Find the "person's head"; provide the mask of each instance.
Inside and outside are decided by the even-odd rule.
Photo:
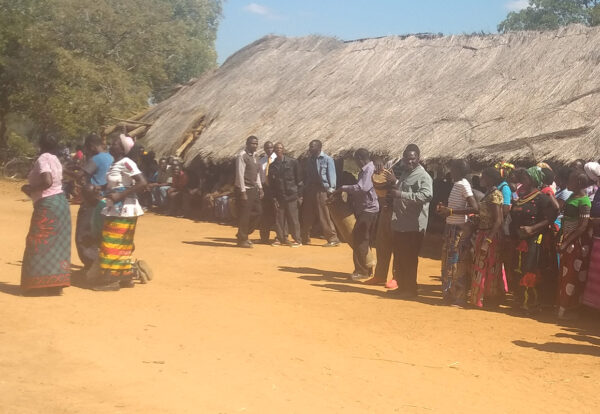
[[[273,147],[274,147],[274,151],[276,155],[278,158],[282,158],[285,152],[285,150],[284,146],[281,142],[277,142]]]
[[[246,140],[246,150],[249,154],[253,154],[257,151],[259,143],[258,138],[254,136],[249,136]]]
[[[514,169],[510,171],[507,176],[503,176],[503,177],[509,184],[513,184],[513,185],[518,183],[518,177],[517,179],[516,169]]]
[[[567,167],[563,167],[558,170],[556,176],[555,175],[555,180],[557,184],[560,189],[564,189],[567,188],[569,177],[573,170],[572,168]]]
[[[515,171],[515,176],[517,183],[521,184],[520,190],[523,192],[530,192],[538,187],[539,183],[541,183],[541,169],[538,167],[532,167],[528,169],[520,168]]]
[[[552,169],[546,168],[541,168],[542,174],[543,174],[542,183],[545,186],[549,186],[553,184],[555,180],[555,174]]]
[[[590,162],[585,164],[584,169],[585,172],[590,180],[598,184],[600,183],[600,163],[596,162]]]
[[[161,171],[166,171],[167,167],[168,167],[168,163],[167,158],[163,157],[161,157],[159,161],[159,167]]]
[[[403,164],[405,168],[411,171],[418,167],[420,160],[420,151],[419,147],[415,144],[408,144],[403,153]]]
[[[167,159],[167,164],[169,165],[173,165],[175,159],[174,156],[169,156]]]
[[[503,161],[502,161],[495,164],[495,168],[499,171],[501,176],[503,179],[508,181],[511,174],[515,169],[515,167],[513,164]]]
[[[357,163],[359,167],[362,167],[366,165],[371,161],[370,158],[370,154],[368,150],[364,148],[360,148],[354,152],[354,159],[356,163]]]
[[[587,174],[583,171],[579,170],[573,170],[570,175],[568,180],[567,187],[571,192],[577,193],[581,191],[586,188],[589,184],[588,178]]]
[[[322,150],[322,142],[319,140],[314,140],[309,143],[309,152],[310,156],[315,157],[319,156]]]
[[[172,166],[172,170],[173,176],[176,176],[180,174],[181,172],[181,165],[179,164],[175,164]]]
[[[87,154],[92,156],[100,153],[103,149],[103,142],[101,137],[95,133],[91,133],[85,138],[84,149]]]
[[[134,142],[132,138],[122,134],[118,137],[116,137],[112,140],[110,148],[110,153],[116,161],[129,154],[134,146]]]
[[[581,159],[577,159],[570,165],[572,169],[579,170],[583,171],[586,163],[585,160]]]
[[[264,144],[263,148],[265,153],[267,157],[271,156],[271,155],[274,151],[274,146],[273,142],[269,141],[266,141]]]
[[[533,186],[537,188],[542,188],[543,184],[544,177],[544,173],[541,168],[537,166],[532,166],[534,167],[531,167],[526,170],[532,181]]]
[[[383,158],[383,157],[377,155],[373,155],[371,158],[374,164],[375,170],[376,173],[380,173],[384,170],[385,166],[385,162]]]
[[[42,135],[39,141],[39,146],[42,153],[48,153],[55,154],[57,153],[59,148],[58,141],[53,135]]]
[[[467,173],[469,172],[469,168],[468,164],[465,160],[461,159],[452,160],[450,164],[450,172],[454,181],[459,181],[466,177]]]
[[[482,172],[480,182],[481,186],[485,188],[496,187],[503,181],[502,177],[499,170],[493,167],[486,167]]]

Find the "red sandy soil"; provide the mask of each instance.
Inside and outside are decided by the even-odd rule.
[[[352,270],[351,250],[346,246],[326,250],[316,245],[295,248],[260,246],[248,250],[232,247],[235,228],[147,214],[138,223],[136,257],[147,260],[155,272],[155,281],[118,292],[97,292],[75,287],[66,289],[63,297],[33,298],[19,296],[20,264],[32,206],[18,191],[19,183],[0,182],[0,413],[432,413],[596,413],[599,407],[600,319],[595,316],[561,326],[550,314],[536,319],[511,315],[508,311],[494,312],[459,309],[440,305],[439,262],[422,258],[419,270],[423,296],[412,302],[387,297],[384,289],[347,282],[347,273]],[[73,265],[79,264],[73,245]]]

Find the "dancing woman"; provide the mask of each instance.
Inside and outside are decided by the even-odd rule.
[[[24,254],[21,278],[21,288],[25,296],[61,295],[64,287],[70,286],[71,220],[69,205],[62,189],[62,166],[56,155],[58,149],[57,140],[51,136],[43,136],[39,142],[41,153],[28,176],[28,184],[22,187],[22,191],[32,199],[34,208]]]
[[[107,174],[106,197],[106,207],[101,211],[104,218],[100,251],[100,265],[102,276],[99,284],[92,289],[97,290],[117,290],[121,287],[133,287],[132,276],[133,276],[131,258],[134,248],[134,236],[138,217],[144,214],[138,201],[137,194],[143,191],[148,183],[134,161],[126,156],[134,145],[133,138],[123,135],[113,140],[110,147],[110,152],[113,157],[114,161]]]
[[[471,303],[480,308],[488,304],[497,304],[505,294],[502,267],[502,242],[503,236],[501,231],[503,220],[503,194],[499,191],[497,186],[503,182],[500,172],[491,166],[483,170],[480,183],[487,190],[484,197],[479,204],[479,219],[475,245],[471,289]]]

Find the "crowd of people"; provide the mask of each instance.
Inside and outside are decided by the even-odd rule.
[[[299,160],[287,155],[283,143],[265,142],[263,157],[258,157],[259,140],[254,136],[247,138],[245,148],[237,155],[232,174],[221,174],[218,179],[186,171],[177,157],[155,159],[153,152],[147,152],[126,135],[112,139],[108,153],[100,136],[90,134],[74,164],[60,164],[56,139],[45,135],[40,141],[41,152],[22,190],[33,199],[34,209],[23,261],[21,286],[25,295],[57,295],[70,283],[70,242],[71,222],[63,177],[67,177],[79,187],[80,203],[74,235],[78,254],[88,273],[88,281],[94,290],[115,290],[133,286],[133,250],[137,219],[148,209],[180,217],[207,204],[217,219],[231,213],[238,219],[237,246],[252,249],[251,233],[259,229],[261,243],[296,248],[309,244],[316,233],[325,239],[324,247],[339,247],[341,234],[354,250],[352,280],[371,285],[384,285],[391,294],[408,298],[418,296],[417,274],[419,254],[432,214],[445,220],[441,258],[441,290],[444,301],[453,306],[496,307],[510,296],[515,307],[531,312],[546,306],[555,308],[559,318],[575,318],[582,305],[600,309],[600,197],[597,192],[600,176],[600,163],[577,160],[571,166],[553,169],[544,162],[526,169],[504,162],[483,169],[480,175],[471,175],[466,160],[451,160],[445,181],[436,183],[421,164],[418,145],[408,144],[401,159],[387,161],[362,148],[352,154],[357,174],[337,174],[335,160],[324,152],[320,140],[310,141],[306,158]],[[350,207],[353,220],[335,221],[340,204]],[[392,277],[387,280],[391,263]]]
[[[260,242],[295,247],[310,243],[311,227],[317,222],[326,241],[324,247],[337,247],[340,242],[332,219],[334,200],[346,193],[355,218],[349,243],[353,249],[354,270],[350,279],[370,285],[384,285],[391,294],[408,298],[418,296],[417,275],[418,259],[431,213],[443,218],[445,223],[441,256],[441,290],[444,301],[450,305],[463,307],[494,308],[505,302],[510,293],[513,306],[528,312],[538,312],[542,307],[555,308],[558,317],[564,319],[576,318],[582,305],[600,309],[600,240],[600,213],[600,195],[596,196],[600,177],[600,163],[577,160],[572,165],[554,170],[546,163],[522,169],[504,161],[483,169],[480,175],[469,175],[469,164],[464,160],[451,160],[445,182],[451,183],[445,196],[434,197],[434,180],[421,164],[419,147],[413,144],[407,146],[401,159],[395,162],[386,162],[363,148],[354,152],[353,159],[359,170],[356,177],[345,174],[338,184],[334,160],[324,152],[320,140],[311,141],[303,165],[285,154],[283,143],[264,143],[264,157],[258,157],[258,139],[251,135],[236,160],[236,195],[239,205],[238,247],[253,248],[253,243],[247,236],[260,227]],[[271,242],[268,235],[273,221],[276,229],[275,241]],[[376,253],[376,263],[368,258],[373,246]],[[387,280],[391,262],[392,278]],[[293,238],[288,241],[288,229]],[[437,201],[430,210],[432,199]]]

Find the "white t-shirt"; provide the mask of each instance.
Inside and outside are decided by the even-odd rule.
[[[108,193],[115,189],[128,188],[132,187],[136,183],[132,177],[142,173],[134,161],[125,157],[120,160],[113,163],[107,173],[107,184],[106,188]],[[106,206],[102,211],[103,216],[118,217],[136,217],[144,214],[136,196],[134,195],[125,198],[122,202],[114,204],[110,199],[106,200]]]
[[[469,182],[465,177],[462,180],[455,182],[450,193],[448,203],[448,207],[453,210],[464,210],[468,208],[467,198],[473,196],[473,192]],[[451,224],[458,225],[466,223],[467,219],[467,215],[458,215],[454,214],[446,218],[446,223]]]

